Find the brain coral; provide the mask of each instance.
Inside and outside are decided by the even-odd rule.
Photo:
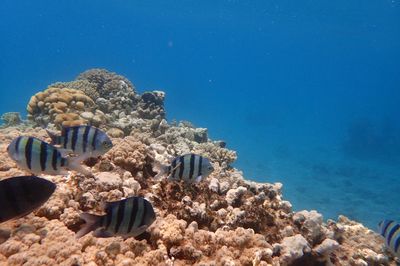
[[[77,77],[77,81],[84,81],[88,82],[94,86],[99,96],[96,100],[97,105],[99,106],[100,110],[106,113],[113,114],[117,118],[121,112],[125,114],[129,114],[133,111],[134,107],[139,100],[136,91],[135,87],[129,80],[122,76],[104,69],[91,69],[82,73]]]
[[[91,83],[96,85],[96,90],[100,93],[100,97],[107,97],[111,91],[118,91],[119,87],[119,83],[123,82],[131,89],[134,94],[135,92],[135,88],[133,84],[129,80],[122,76],[104,69],[90,69],[80,74],[77,78],[77,80],[85,80]]]
[[[57,88],[67,88],[74,89],[82,91],[88,96],[92,99],[95,100],[100,97],[100,94],[98,93],[96,84],[92,83],[87,80],[73,80],[75,81],[65,82],[57,82],[50,85],[49,84],[49,89],[50,87]]]
[[[40,126],[47,126],[50,122],[55,124],[57,126],[68,126],[85,124],[88,122],[79,116],[80,113],[89,110],[91,110],[94,105],[93,100],[81,91],[75,89],[63,88],[65,89],[57,88],[49,88],[44,91],[38,93],[31,97],[27,107],[28,115],[28,119]]]

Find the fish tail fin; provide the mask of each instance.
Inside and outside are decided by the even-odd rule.
[[[81,213],[80,216],[81,219],[85,221],[85,223],[81,228],[76,234],[76,238],[80,238],[85,235],[92,231],[96,230],[100,225],[101,218],[102,216],[92,214],[88,213]]]
[[[154,179],[160,179],[165,176],[168,172],[169,171],[169,167],[157,161],[156,161],[153,166],[153,172],[154,172],[158,173],[154,176]]]
[[[67,168],[74,171],[78,172],[86,176],[93,176],[92,172],[90,171],[80,164],[81,163],[79,158],[77,157],[69,157],[71,158],[67,158]]]
[[[62,143],[62,136],[56,134],[56,133],[49,131],[51,130],[46,129],[47,134],[48,134],[51,139],[51,144],[54,145],[58,145]]]

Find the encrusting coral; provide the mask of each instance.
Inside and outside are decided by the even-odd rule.
[[[116,126],[108,119],[103,127],[110,130],[114,147],[101,157],[86,161],[93,173],[94,177],[86,177],[72,171],[69,176],[42,176],[57,184],[57,190],[46,204],[30,215],[0,225],[0,264],[17,265],[260,265],[396,265],[395,259],[382,249],[383,241],[376,233],[340,215],[338,221],[326,220],[316,211],[305,211],[293,212],[291,204],[282,198],[282,184],[259,183],[245,180],[241,172],[231,166],[236,157],[236,153],[226,148],[224,142],[210,140],[205,128],[196,128],[188,123],[170,124],[159,118],[146,119],[125,115],[130,126],[123,129]],[[79,239],[74,237],[82,223],[79,214],[85,212],[103,214],[103,203],[137,195],[146,197],[153,205],[157,218],[145,233],[135,238],[124,239],[120,237],[96,238],[89,234]],[[172,158],[186,152],[195,152],[209,158],[215,169],[211,175],[197,184],[190,184],[154,179],[153,165],[157,162],[168,163]],[[26,174],[7,156],[6,147],[17,135],[29,135],[50,141],[45,130],[37,127],[4,127],[0,132],[0,178]],[[97,76],[114,77],[97,69],[94,73],[82,75],[79,80],[86,80],[104,89],[99,82],[109,80]],[[44,103],[45,99],[39,96],[31,106],[36,118],[44,112],[38,107],[39,98]],[[161,100],[146,96],[157,102],[155,106],[162,106]],[[142,106],[138,100],[132,110]],[[86,110],[76,113],[81,117]],[[131,83],[121,79],[129,87]],[[45,108],[50,111],[50,104]]]

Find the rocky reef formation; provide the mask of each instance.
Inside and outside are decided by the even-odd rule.
[[[94,109],[94,101],[80,90],[65,88],[63,89],[51,87],[43,91],[38,93],[31,97],[27,107],[28,115],[28,119],[32,120],[39,126],[47,127],[49,123],[53,123],[57,126],[73,126],[85,124],[89,121],[80,116],[81,113]]]
[[[47,203],[35,212],[23,218],[0,225],[0,264],[17,265],[240,265],[396,265],[394,258],[383,249],[383,241],[377,234],[360,224],[341,216],[335,221],[324,221],[322,215],[315,211],[293,212],[290,202],[284,200],[282,194],[282,184],[255,183],[244,179],[242,173],[230,165],[236,160],[236,153],[226,148],[224,142],[209,140],[206,128],[197,128],[186,122],[167,124],[163,107],[164,93],[160,92],[139,95],[128,80],[113,73],[95,69],[81,74],[76,81],[50,85],[54,88],[79,90],[92,99],[96,108],[91,111],[101,110],[107,118],[101,126],[112,132],[114,147],[104,156],[88,161],[87,165],[91,167],[94,177],[85,177],[72,171],[69,176],[42,176],[58,184],[56,191]],[[136,238],[123,239],[119,237],[100,239],[89,234],[80,239],[75,239],[75,233],[83,223],[78,216],[82,212],[102,213],[102,204],[106,201],[118,200],[134,195],[145,196],[154,206],[157,218],[147,232]],[[191,185],[165,180],[155,180],[152,166],[156,162],[168,162],[172,157],[189,152],[196,152],[209,158],[215,169],[211,175],[200,183]],[[0,178],[24,174],[7,155],[6,148],[13,138],[22,134],[49,140],[44,128],[10,126],[0,129]],[[121,101],[121,107],[114,99],[127,96],[126,101]],[[47,114],[36,113],[34,120]],[[106,112],[107,107],[119,112]],[[88,110],[82,110],[81,117]],[[113,96],[106,97],[113,92]]]
[[[135,87],[129,80],[122,76],[112,72],[102,69],[91,69],[80,74],[74,81],[66,82],[59,82],[49,85],[47,89],[34,95],[31,99],[27,107],[28,115],[28,119],[34,122],[35,126],[50,127],[53,125],[57,127],[72,125],[87,124],[99,127],[106,130],[110,131],[110,134],[116,137],[121,137],[129,135],[132,130],[148,123],[150,120],[153,127],[159,126],[161,122],[165,119],[164,100],[165,94],[160,91],[152,91],[138,94]]]

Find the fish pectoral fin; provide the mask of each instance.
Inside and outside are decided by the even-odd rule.
[[[171,169],[171,172],[177,169],[181,164],[181,162],[179,162],[175,167]]]
[[[115,207],[119,205],[120,203],[120,201],[114,201],[112,202],[104,202],[100,204],[103,208],[103,210],[107,210],[106,209]]]
[[[195,179],[196,184],[197,183],[201,181],[203,177],[201,175],[199,176]]]
[[[78,162],[82,162],[89,158],[96,158],[96,156],[92,156],[92,154],[89,154],[85,153],[80,155],[79,155],[75,157],[73,157],[73,160]]]
[[[56,149],[60,152],[61,156],[62,157],[64,158],[68,156],[72,153],[73,153],[73,150],[69,149],[59,148]]]
[[[172,172],[177,169],[181,164],[181,162],[179,162],[175,167],[170,170],[170,173],[174,173]],[[168,178],[166,179],[171,180],[175,180],[174,176],[170,175],[166,177]]]
[[[107,231],[103,228],[100,228],[98,229],[93,232],[93,236],[100,238],[107,238],[115,236],[111,233]]]
[[[140,234],[144,232],[145,232],[148,227],[148,225],[143,225],[138,228],[138,232],[140,232]]]
[[[51,144],[54,145],[59,145],[61,140],[61,136],[47,129],[46,130],[47,133],[51,139]]]
[[[68,163],[67,168],[74,171],[78,172],[86,176],[94,177],[92,176],[94,176],[90,171],[80,164],[80,161],[76,159],[76,157],[72,158],[68,158]]]
[[[135,229],[134,230],[131,234],[128,235],[131,236],[136,237],[144,233],[148,227],[148,225],[143,225]]]
[[[167,172],[168,167],[157,161],[156,161],[152,167],[153,172],[155,172],[157,173],[154,177],[155,180],[161,179]]]
[[[81,228],[76,234],[76,238],[79,238],[98,228],[101,218],[101,216],[88,213],[81,213],[80,216],[81,219],[85,221],[85,223]]]

